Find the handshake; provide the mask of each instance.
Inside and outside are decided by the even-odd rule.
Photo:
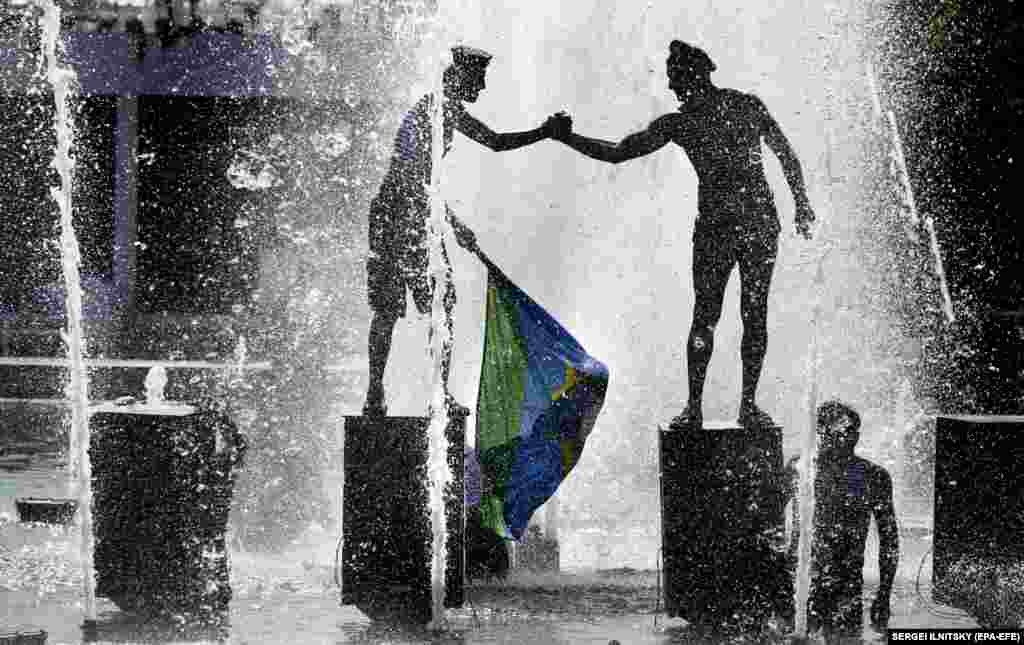
[[[548,137],[558,141],[565,141],[572,132],[572,117],[562,110],[547,118],[542,126],[542,129]]]

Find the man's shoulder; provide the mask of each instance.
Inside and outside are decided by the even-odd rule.
[[[401,120],[400,125],[400,129],[413,129],[419,124],[428,120],[430,101],[430,95],[425,95],[418,100],[406,111]]]
[[[865,476],[865,480],[871,482],[887,484],[891,486],[891,475],[885,467],[872,461],[860,456],[855,456],[852,463],[857,464],[862,468]]]
[[[678,111],[664,114],[654,119],[649,126],[650,130],[667,134],[671,136],[687,125],[688,121],[688,117],[684,114]]]
[[[883,466],[856,453],[851,461],[862,464],[867,470],[875,472],[879,471],[887,473],[887,469]]]
[[[398,127],[397,146],[403,153],[405,157],[415,156],[414,148],[422,144],[429,135],[431,126],[430,119],[430,112],[432,105],[432,94],[425,94],[407,110]]]
[[[754,97],[755,94],[734,88],[726,87],[718,87],[719,96],[724,99],[737,100],[742,100]]]
[[[406,112],[402,122],[416,122],[429,123],[433,106],[434,99],[432,93],[428,93],[421,96]]]
[[[732,107],[745,110],[758,111],[765,109],[763,101],[754,93],[731,88],[719,88],[719,95],[722,102]]]

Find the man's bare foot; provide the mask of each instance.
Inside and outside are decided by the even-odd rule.
[[[747,429],[766,428],[775,427],[775,423],[770,416],[755,404],[743,404],[740,409],[737,421],[739,425]]]
[[[447,409],[448,415],[451,418],[463,419],[469,416],[471,410],[467,407],[457,402],[453,396],[450,393],[445,395],[445,405]],[[433,412],[431,408],[428,411],[428,416],[432,416]]]
[[[703,421],[702,412],[697,408],[687,405],[680,414],[675,417],[669,424],[669,428],[673,430],[701,430],[703,427]]]
[[[463,405],[456,401],[454,397],[449,393],[446,397],[446,404],[448,408],[449,417],[464,418],[468,417],[471,411],[468,407]]]

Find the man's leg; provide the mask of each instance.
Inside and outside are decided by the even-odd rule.
[[[687,341],[688,399],[686,409],[671,422],[670,427],[675,429],[686,428],[701,429],[703,420],[702,411],[702,398],[707,369],[713,351],[714,329],[720,319],[725,290],[734,261],[730,249],[735,242],[729,239],[730,231],[722,231],[709,227],[705,228],[698,223],[694,236],[693,264],[692,269],[694,292],[694,314]]]
[[[447,395],[449,391],[448,388],[454,342],[454,317],[453,312],[455,304],[455,291],[449,267],[448,273],[446,276],[445,293],[443,301],[444,305],[444,323],[447,330],[449,341],[442,346],[442,382]]]
[[[445,246],[442,241],[442,259],[445,269],[444,283],[442,287],[444,291],[442,302],[444,313],[442,322],[448,334],[448,342],[442,343],[441,354],[441,375],[446,404],[449,414],[455,416],[467,416],[470,412],[468,408],[456,402],[448,387],[451,368],[451,361],[454,342],[454,319],[453,312],[456,301],[456,294],[454,286],[451,263]],[[421,314],[431,313],[432,309],[434,290],[436,281],[432,276],[429,280],[429,288],[425,289],[421,287],[427,284],[427,280],[417,281],[417,287],[413,288],[414,299]],[[431,325],[427,343],[433,343],[433,325]]]
[[[369,369],[369,381],[366,400],[363,411],[364,415],[371,415],[382,416],[386,413],[385,396],[383,385],[383,378],[390,352],[393,332],[398,318],[391,313],[376,311],[371,322],[368,343]]]
[[[455,291],[449,275],[444,302],[444,323],[448,333],[449,342],[442,344],[441,367],[442,384],[445,394],[445,398],[449,414],[453,416],[467,416],[470,412],[469,408],[457,402],[449,389],[449,381],[454,341],[454,319],[453,312],[455,301]]]
[[[858,645],[862,642],[863,632],[863,607],[860,595],[849,595],[841,599],[837,604],[835,616],[828,629],[823,634],[826,645]]]
[[[386,404],[383,379],[390,353],[394,328],[398,319],[404,315],[406,307],[406,288],[396,262],[389,258],[381,258],[372,255],[367,261],[367,291],[370,308],[373,312],[369,333],[368,343],[369,381],[363,412],[365,416],[386,416]]]
[[[457,417],[467,417],[470,413],[470,409],[455,400],[449,389],[449,381],[454,343],[454,308],[456,304],[456,293],[454,285],[452,268],[446,247],[442,243],[442,254],[445,264],[445,292],[443,301],[445,312],[444,320],[448,332],[449,342],[442,347],[442,379],[449,416]]]
[[[771,418],[756,406],[756,393],[767,347],[767,307],[769,290],[777,253],[777,234],[771,230],[745,233],[746,239],[745,249],[739,260],[741,287],[741,317],[743,325],[743,333],[741,342],[742,386],[739,416],[739,422],[744,425],[773,425]]]

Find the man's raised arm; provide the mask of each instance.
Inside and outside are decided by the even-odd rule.
[[[583,136],[573,132],[558,133],[555,138],[584,155],[596,160],[616,164],[647,155],[661,148],[671,141],[668,131],[668,117],[659,117],[647,129],[627,136],[617,143]]]
[[[795,221],[798,232],[806,238],[810,238],[810,225],[815,219],[807,194],[801,164],[794,150],[777,123],[760,100],[756,99],[762,125],[762,135],[767,145],[778,158],[787,181],[793,195],[796,210]]]

